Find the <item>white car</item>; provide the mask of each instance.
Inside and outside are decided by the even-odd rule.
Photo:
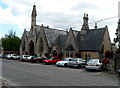
[[[91,59],[87,62],[86,66],[86,70],[89,70],[94,69],[100,71],[102,70],[102,65],[103,65],[100,61],[99,59]]]
[[[69,66],[69,62],[74,58],[63,58],[63,60],[62,61],[58,61],[56,64],[57,66],[61,66],[65,67]]]
[[[5,57],[8,59],[15,59],[15,60],[20,58],[20,56],[16,54],[9,54]]]

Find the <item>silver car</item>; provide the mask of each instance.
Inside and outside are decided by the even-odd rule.
[[[102,65],[103,65],[100,61],[99,59],[90,59],[86,64],[86,70],[89,70],[94,69],[100,71],[102,70]]]
[[[85,66],[86,62],[86,61],[81,58],[75,58],[74,60],[73,58],[71,62],[69,62],[69,66],[71,67],[75,67],[79,68],[83,66]]]
[[[19,59],[22,61],[30,61],[33,57],[34,56],[26,55],[21,55],[23,56]]]

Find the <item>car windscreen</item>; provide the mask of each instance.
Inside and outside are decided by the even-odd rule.
[[[43,59],[43,57],[35,57],[38,59]]]
[[[77,61],[79,59],[73,59],[70,61]]]
[[[12,56],[16,56],[18,55],[14,55]]]
[[[54,58],[48,58],[52,60]]]
[[[89,60],[88,63],[98,63],[99,60]]]
[[[63,61],[68,61],[68,58],[63,58]]]
[[[26,57],[30,57],[27,55],[23,56]]]

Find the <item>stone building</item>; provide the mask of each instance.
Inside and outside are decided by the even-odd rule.
[[[89,20],[88,15],[89,14],[84,14],[83,20],[83,24],[81,29],[79,31],[73,30],[71,27],[69,31],[62,30],[51,28],[49,28],[49,26],[46,27],[42,25],[36,25],[36,15],[37,17],[36,7],[37,6],[33,5],[33,8],[31,16],[31,27],[30,31],[28,31],[24,30],[20,47],[20,53],[21,55],[26,54],[41,56],[44,56],[45,53],[50,53],[51,57],[53,55],[57,55],[60,53],[64,54],[63,55],[63,57],[73,57],[78,56],[84,58],[87,56],[89,56],[92,58],[97,58],[101,56],[107,50],[111,50],[111,43],[109,35],[108,28],[107,26],[101,28],[97,28],[97,24],[96,24],[94,29],[89,29],[88,20]]]

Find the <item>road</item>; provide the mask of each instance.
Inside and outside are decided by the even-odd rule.
[[[24,62],[9,60],[4,59],[3,61],[2,59],[2,77],[19,86],[118,86],[118,80],[117,75],[113,74],[110,74],[106,72],[88,72],[84,70],[86,69],[79,69],[71,68],[57,67],[54,65],[44,65],[41,63],[34,63]]]

